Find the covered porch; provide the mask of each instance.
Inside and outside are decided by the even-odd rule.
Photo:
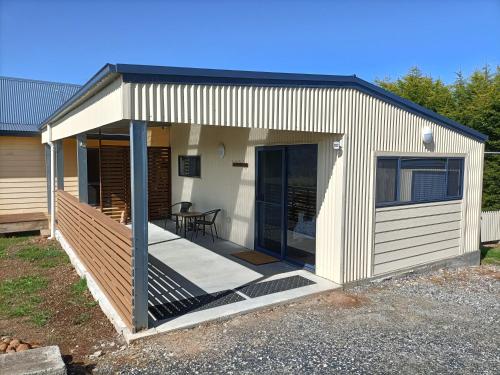
[[[198,122],[196,116],[185,122],[183,117],[171,116],[176,110],[185,113],[209,102],[190,103],[180,96],[171,100],[138,85],[132,85],[111,74],[89,89],[88,94],[48,121],[42,138],[51,148],[51,179],[52,235],[64,239],[92,277],[130,333],[151,329],[164,331],[246,311],[337,287],[341,236],[335,236],[340,230],[341,215],[333,218],[332,213],[341,213],[343,204],[333,205],[334,200],[342,202],[342,163],[336,163],[340,154],[333,149],[333,143],[342,138],[338,134],[256,126],[233,126],[221,123],[221,118],[210,116]],[[219,237],[212,241],[211,235],[191,237],[192,230],[186,238],[176,233],[174,223],[163,220],[171,215],[171,203],[190,202],[192,211],[201,213],[215,209],[221,210],[215,221]],[[64,191],[64,182],[59,178],[65,158],[60,141],[76,136],[78,180],[78,199]],[[242,250],[261,251],[276,257],[276,262],[255,266],[233,256]],[[143,116],[142,109],[150,99],[150,104],[163,106],[170,114],[164,117]],[[120,149],[120,156],[104,167],[103,148]],[[160,146],[168,157],[158,162],[150,157],[150,149]],[[170,91],[177,96],[184,91]],[[96,164],[96,141],[98,160]]]

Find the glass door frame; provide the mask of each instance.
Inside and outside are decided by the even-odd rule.
[[[314,271],[316,265],[305,263],[303,263],[287,258],[287,252],[288,206],[288,172],[287,174],[288,156],[287,149],[311,144],[306,143],[302,144],[279,145],[261,146],[255,146],[255,204],[254,237],[254,249],[269,255],[276,257],[277,254],[259,245],[259,203],[265,203],[265,201],[259,201],[259,181],[260,177],[259,170],[259,153],[267,151],[278,150],[282,151],[282,178],[281,203],[281,250],[279,259]],[[317,175],[316,177],[316,190],[317,188]],[[317,202],[316,204],[316,215],[317,213]],[[318,144],[311,143],[314,145]]]
[[[286,188],[287,182],[284,173],[284,167],[286,164],[286,152],[284,146],[258,146],[255,150],[255,213],[254,236],[254,247],[255,249],[271,256],[277,257],[276,253],[265,248],[259,245],[259,221],[260,211],[259,213],[260,203],[269,204],[268,202],[259,199],[259,190],[260,172],[259,153],[267,151],[281,151],[281,178],[282,182],[280,203],[281,207],[281,212],[280,216],[281,220],[281,246],[279,258],[280,260],[284,260],[286,245],[286,238],[284,229],[286,213],[285,198]]]

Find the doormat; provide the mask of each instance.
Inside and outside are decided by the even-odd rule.
[[[279,259],[269,255],[256,251],[244,251],[233,253],[231,255],[238,258],[250,263],[254,265],[261,265],[270,263],[279,262]]]

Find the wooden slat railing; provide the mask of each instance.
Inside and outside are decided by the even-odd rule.
[[[79,202],[75,197],[64,191],[57,191],[57,226],[59,230],[87,268],[129,328],[132,328],[132,316],[133,312],[132,303],[132,234],[130,229],[88,205]]]

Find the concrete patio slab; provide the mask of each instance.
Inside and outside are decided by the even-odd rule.
[[[259,309],[266,308],[279,304],[288,303],[298,299],[335,289],[342,287],[337,284],[324,279],[304,270],[298,270],[275,275],[259,282],[257,284],[273,280],[292,277],[297,275],[315,282],[310,285],[253,298],[243,295],[244,300],[204,310],[187,313],[160,324],[153,328],[136,333],[125,335],[125,338],[129,343],[142,338],[179,329],[183,329],[193,327],[203,323],[226,319],[236,315],[248,313]]]
[[[188,240],[175,235],[155,225],[150,223],[148,229],[150,233],[149,242],[149,254],[152,255],[171,269],[176,273],[196,286],[195,291],[190,291],[193,295],[211,293],[237,288],[248,283],[261,279],[263,275],[253,270]],[[162,238],[170,238],[164,242],[157,242]]]
[[[195,326],[206,322],[218,320],[291,301],[338,288],[339,285],[317,276],[312,273],[285,262],[278,262],[261,265],[254,265],[232,256],[232,253],[248,249],[228,241],[217,239],[213,242],[210,236],[198,236],[191,241],[174,233],[175,227],[171,224],[165,229],[161,227],[162,223],[157,222],[148,224],[148,242],[149,260],[148,285],[150,329],[136,333],[123,331],[124,338],[129,342],[156,334]]]
[[[170,231],[165,230],[159,226],[152,223],[148,223],[148,244],[151,245],[166,242],[182,238],[180,236]]]

